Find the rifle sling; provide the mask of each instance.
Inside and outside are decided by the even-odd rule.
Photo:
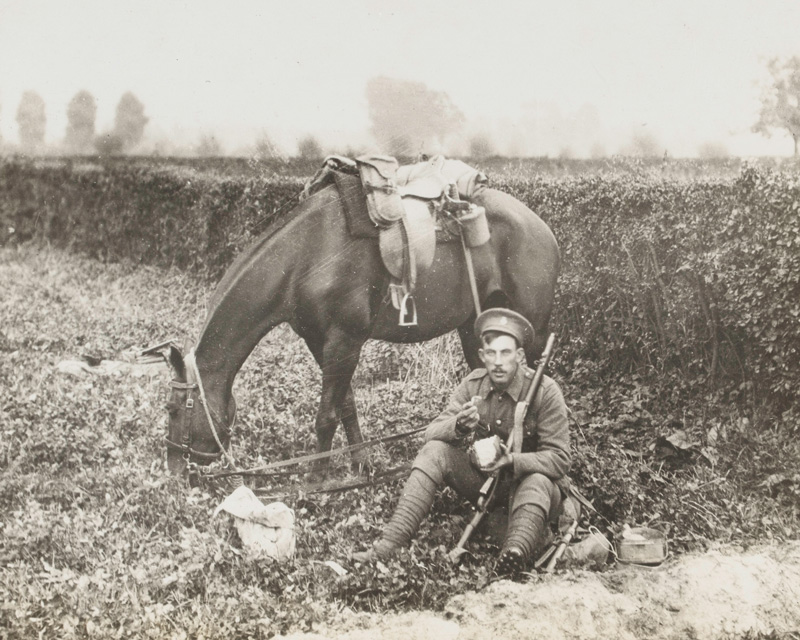
[[[514,422],[511,435],[511,449],[512,453],[517,454],[522,452],[522,444],[524,436],[524,421],[533,399],[528,403],[527,398],[530,387],[536,377],[535,375],[531,377],[526,377],[519,397],[521,398],[515,407]]]

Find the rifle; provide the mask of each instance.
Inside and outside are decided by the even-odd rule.
[[[578,519],[572,521],[569,527],[562,537],[552,544],[550,546],[535,563],[536,569],[540,569],[546,562],[545,572],[549,573],[553,571],[557,563],[565,551],[572,538],[573,538],[578,526]]]
[[[529,407],[539,387],[546,368],[550,361],[556,334],[550,333],[533,379],[524,399],[516,404],[514,418],[514,425],[505,446],[514,453],[521,453],[523,430],[523,423]],[[494,496],[502,474],[501,470],[486,480],[480,490],[480,495],[477,502],[476,511],[471,520],[466,527],[454,549],[449,552],[448,557],[454,565],[466,551],[465,546],[474,531],[486,513]]]

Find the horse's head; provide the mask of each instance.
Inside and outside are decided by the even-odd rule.
[[[173,370],[174,378],[171,382],[171,392],[167,407],[169,415],[168,434],[166,440],[168,469],[176,475],[184,472],[189,462],[204,465],[220,458],[228,448],[230,440],[230,431],[235,414],[235,402],[232,397],[223,403],[216,391],[205,387],[195,362],[193,352],[188,353],[185,358],[176,346],[170,345],[169,362]],[[223,408],[221,417],[218,409],[214,409],[209,402],[212,392],[214,401],[219,400]]]

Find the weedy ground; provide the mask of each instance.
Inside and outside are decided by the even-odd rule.
[[[163,441],[168,374],[74,377],[57,371],[60,360],[89,357],[130,360],[141,347],[169,338],[191,341],[198,333],[210,289],[202,279],[177,271],[98,262],[38,245],[0,248],[0,469],[0,634],[9,637],[265,637],[335,621],[353,610],[379,612],[442,608],[450,597],[487,584],[496,547],[478,535],[471,555],[456,568],[446,558],[470,514],[468,506],[449,493],[439,498],[410,551],[391,563],[359,567],[348,563],[348,552],[367,548],[394,507],[401,481],[343,493],[314,495],[293,492],[285,501],[297,512],[298,555],[287,564],[248,560],[227,516],[212,518],[213,510],[232,487],[205,482],[194,488],[165,473]],[[788,421],[769,424],[711,395],[687,407],[676,400],[676,380],[663,381],[675,391],[670,396],[658,382],[633,375],[598,381],[591,363],[563,363],[556,359],[552,368],[572,408],[574,477],[600,510],[592,522],[608,533],[625,523],[656,526],[667,532],[674,552],[702,548],[711,541],[759,542],[799,537],[800,453],[797,426]],[[262,342],[241,370],[234,388],[240,410],[233,441],[238,464],[248,466],[314,452],[313,424],[321,376],[305,346],[287,327],[279,327]],[[363,432],[369,438],[421,426],[437,414],[466,368],[455,337],[449,335],[424,345],[366,344],[355,382]],[[421,441],[413,438],[374,449],[372,462],[378,471],[412,459]],[[266,490],[298,489],[306,479],[302,476],[257,485]],[[332,480],[349,477],[348,459],[334,460]],[[334,559],[351,571],[341,578],[323,562]]]

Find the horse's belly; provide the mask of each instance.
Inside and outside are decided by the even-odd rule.
[[[418,277],[416,289],[413,296],[416,307],[418,325],[409,327],[399,325],[400,313],[393,305],[388,294],[381,306],[371,334],[372,338],[394,342],[417,342],[432,339],[455,329],[468,319],[473,310],[471,293],[468,280],[464,278],[454,266],[452,252],[437,250],[437,257],[430,268]]]

